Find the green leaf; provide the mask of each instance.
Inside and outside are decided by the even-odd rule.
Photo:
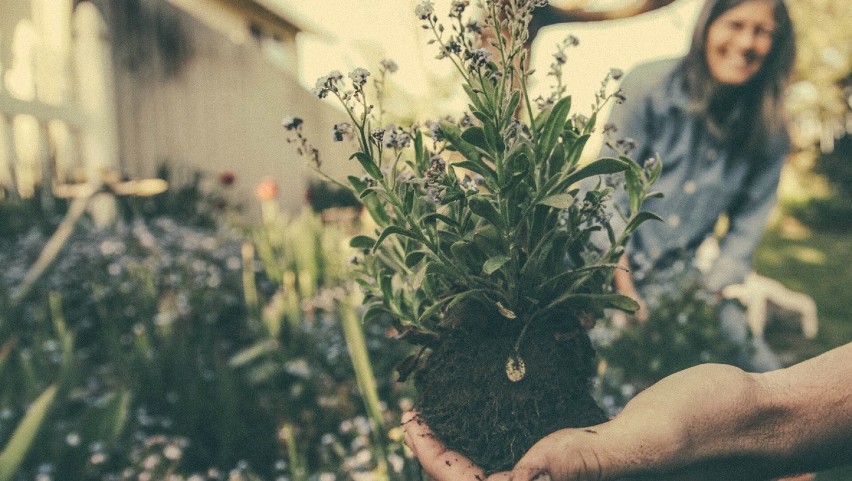
[[[416,265],[426,256],[427,252],[423,251],[412,251],[407,254],[404,261],[406,266],[410,268],[414,267]]]
[[[462,87],[478,111],[487,112],[486,107],[481,100],[479,95],[467,84],[463,84]]]
[[[481,149],[486,150],[488,149],[488,143],[486,140],[486,136],[483,128],[476,126],[465,129],[461,134],[461,138],[470,144]]]
[[[373,248],[374,252],[378,248],[387,237],[391,235],[398,235],[410,238],[417,241],[421,241],[413,232],[396,225],[392,225],[385,228],[380,235],[375,244]]]
[[[503,221],[499,213],[488,199],[480,195],[475,195],[468,199],[469,206],[472,212],[477,215],[484,218],[494,225],[500,227],[504,225]]]
[[[462,138],[459,127],[449,122],[441,121],[439,124],[442,132],[452,146],[455,147],[458,152],[466,158],[475,162],[480,161],[480,155],[476,147]]]
[[[649,220],[663,221],[663,219],[656,214],[647,211],[643,211],[638,213],[633,219],[631,219],[625,228],[625,233],[630,233],[638,227],[642,223]]]
[[[625,172],[625,185],[628,195],[630,211],[631,213],[638,212],[642,202],[642,196],[643,190],[642,181],[635,171],[634,169],[630,169]]]
[[[16,428],[0,455],[0,481],[11,481],[17,474],[22,463],[45,419],[57,394],[58,386],[54,384],[44,390],[29,407],[26,413]]]
[[[425,224],[435,222],[435,220],[439,220],[449,226],[458,227],[458,223],[453,219],[443,214],[436,212],[432,212],[424,215],[420,218],[420,223]]]
[[[571,106],[571,97],[564,97],[557,102],[553,107],[543,127],[539,140],[537,152],[537,158],[542,159],[549,157],[558,140],[560,133],[561,133]]]
[[[560,296],[548,305],[546,309],[551,309],[557,307],[563,307],[567,304],[573,307],[584,309],[590,308],[595,309],[613,308],[633,312],[637,311],[640,307],[638,303],[629,297],[619,294],[592,294],[568,292]]]
[[[482,268],[484,273],[488,275],[493,273],[499,269],[509,261],[511,257],[504,255],[499,256],[491,257],[484,263]]]
[[[368,236],[363,235],[359,235],[352,238],[349,243],[349,246],[353,248],[364,249],[372,249],[375,244],[375,239]]]
[[[507,104],[502,117],[506,123],[515,116],[513,115],[517,109],[521,99],[521,94],[520,90],[515,90],[512,94]]]
[[[421,130],[417,130],[414,139],[415,163],[418,169],[426,169],[424,162],[423,135]]]
[[[364,205],[374,221],[380,226],[388,225],[389,217],[378,196],[368,196],[361,199]],[[360,178],[353,176],[348,176],[347,178],[356,193],[360,195],[367,189],[367,185]]]
[[[565,178],[566,179],[558,183],[566,187],[589,177],[600,175],[612,174],[622,172],[630,168],[629,164],[619,159],[613,158],[601,158],[579,169]]]
[[[392,276],[382,276],[380,279],[380,287],[384,300],[384,302],[389,304],[393,297],[392,280]]]
[[[470,170],[487,178],[494,180],[496,178],[496,174],[493,169],[480,162],[476,162],[468,160],[457,162],[454,165],[458,167]]]
[[[379,167],[368,154],[361,151],[357,151],[350,156],[349,159],[356,158],[362,166],[367,173],[373,178],[377,180],[383,179],[383,176]]]
[[[556,194],[548,197],[540,201],[539,204],[541,204],[560,209],[567,209],[572,206],[574,201],[574,197],[566,193]]]
[[[566,165],[571,169],[579,160],[585,146],[590,137],[590,134],[585,134],[578,137],[570,143],[570,147],[566,155]]]
[[[370,305],[365,311],[362,318],[362,322],[365,324],[378,319],[382,317],[390,315],[391,316],[394,314],[382,304],[377,302]]]

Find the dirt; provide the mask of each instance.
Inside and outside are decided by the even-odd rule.
[[[418,393],[416,404],[424,420],[448,448],[463,453],[489,473],[509,469],[537,441],[551,432],[568,427],[586,427],[606,421],[606,416],[590,395],[591,382],[596,369],[595,353],[587,334],[576,319],[538,320],[530,326],[519,345],[518,352],[525,363],[525,373],[520,381],[512,382],[506,374],[507,360],[512,353],[522,327],[520,319],[509,320],[496,312],[470,309],[454,316],[449,323],[452,327],[441,335],[441,339],[415,375],[415,383]]]

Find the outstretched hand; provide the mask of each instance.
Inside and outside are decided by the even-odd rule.
[[[648,479],[661,480],[765,480],[795,471],[817,469],[852,460],[852,450],[849,446],[852,411],[848,404],[847,380],[852,382],[852,369],[836,370],[852,359],[852,343],[792,368],[765,374],[749,374],[732,366],[708,364],[694,367],[669,376],[636,396],[615,419],[597,426],[556,431],[536,443],[522,458],[510,473],[502,472],[486,477],[483,470],[459,453],[445,448],[416,413],[411,411],[402,418],[406,442],[418,458],[425,472],[436,481],[541,481],[546,480],[559,481]],[[833,380],[830,371],[844,379]]]

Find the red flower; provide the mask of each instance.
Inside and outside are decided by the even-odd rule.
[[[271,179],[266,179],[257,184],[256,188],[255,193],[258,199],[265,201],[273,200],[278,197],[279,191],[279,185],[275,180]]]

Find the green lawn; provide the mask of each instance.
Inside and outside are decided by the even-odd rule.
[[[784,353],[791,362],[813,356],[832,348],[852,341],[852,305],[849,293],[852,282],[852,235],[840,233],[812,232],[798,235],[785,235],[782,229],[773,229],[766,234],[756,256],[756,269],[759,273],[778,280],[791,289],[809,294],[817,302],[819,321],[819,334],[815,340],[805,340],[789,330],[769,327],[766,338],[778,350]],[[818,473],[817,481],[852,481],[852,466]]]

